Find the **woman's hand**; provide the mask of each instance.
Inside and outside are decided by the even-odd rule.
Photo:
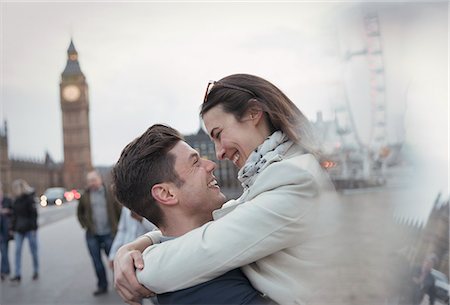
[[[153,292],[147,289],[137,281],[135,270],[138,269],[143,269],[144,265],[142,254],[143,250],[152,244],[151,240],[146,237],[140,237],[134,241],[121,247],[117,252],[114,261],[114,282],[115,288],[122,299],[127,303],[131,305],[139,305],[142,299],[148,297],[156,295]]]

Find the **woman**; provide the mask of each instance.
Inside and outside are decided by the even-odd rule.
[[[15,257],[15,276],[10,280],[14,282],[20,283],[21,279],[21,267],[22,245],[25,238],[28,238],[30,250],[32,255],[33,267],[33,271],[32,280],[38,280],[38,254],[37,231],[37,215],[36,204],[34,198],[34,189],[29,186],[27,182],[22,179],[18,179],[12,182],[12,192],[15,198],[12,209],[13,210],[12,217],[12,229],[14,232],[14,238],[16,246]]]
[[[228,202],[214,214],[215,221],[192,231],[175,240],[148,248],[144,254],[145,268],[138,273],[138,278],[143,285],[158,293],[182,289],[209,280],[234,268],[240,266],[255,288],[279,304],[303,304],[313,289],[310,285],[317,271],[314,267],[317,263],[318,251],[317,213],[324,198],[325,191],[334,189],[314,156],[314,147],[308,121],[298,108],[273,84],[257,76],[242,74],[236,74],[208,84],[201,112],[207,130],[215,145],[217,158],[231,160],[240,170],[238,176],[245,190],[239,199]],[[116,287],[123,299],[132,304],[141,296],[152,294],[149,290],[139,287],[133,272],[133,263],[139,269],[144,265],[139,251],[151,244],[149,238],[141,238],[119,250],[115,264]],[[154,242],[158,243],[158,235],[150,232],[147,236]]]

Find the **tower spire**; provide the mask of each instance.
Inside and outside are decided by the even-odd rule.
[[[74,45],[73,41],[72,37],[67,52],[68,57],[66,66],[62,74],[62,78],[76,76],[74,77],[81,76],[84,80],[84,75],[81,70],[78,60],[78,53]]]
[[[77,55],[78,54],[73,43],[73,40],[71,36],[71,39],[69,47],[67,52],[70,58],[70,55],[75,54]]]

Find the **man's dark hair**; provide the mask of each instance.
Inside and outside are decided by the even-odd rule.
[[[168,126],[156,124],[149,128],[140,136],[127,145],[123,150],[120,157],[112,171],[113,180],[115,193],[118,201],[131,210],[144,217],[157,226],[161,226],[164,222],[164,216],[160,208],[151,194],[152,187],[156,184],[166,182],[172,182],[179,186],[184,183],[178,176],[174,169],[175,156],[168,152],[180,141],[184,140],[181,134],[176,130]]]

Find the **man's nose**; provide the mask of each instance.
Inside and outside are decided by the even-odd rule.
[[[205,158],[205,167],[208,172],[213,172],[216,168],[217,167],[216,163],[210,160],[206,160]]]

